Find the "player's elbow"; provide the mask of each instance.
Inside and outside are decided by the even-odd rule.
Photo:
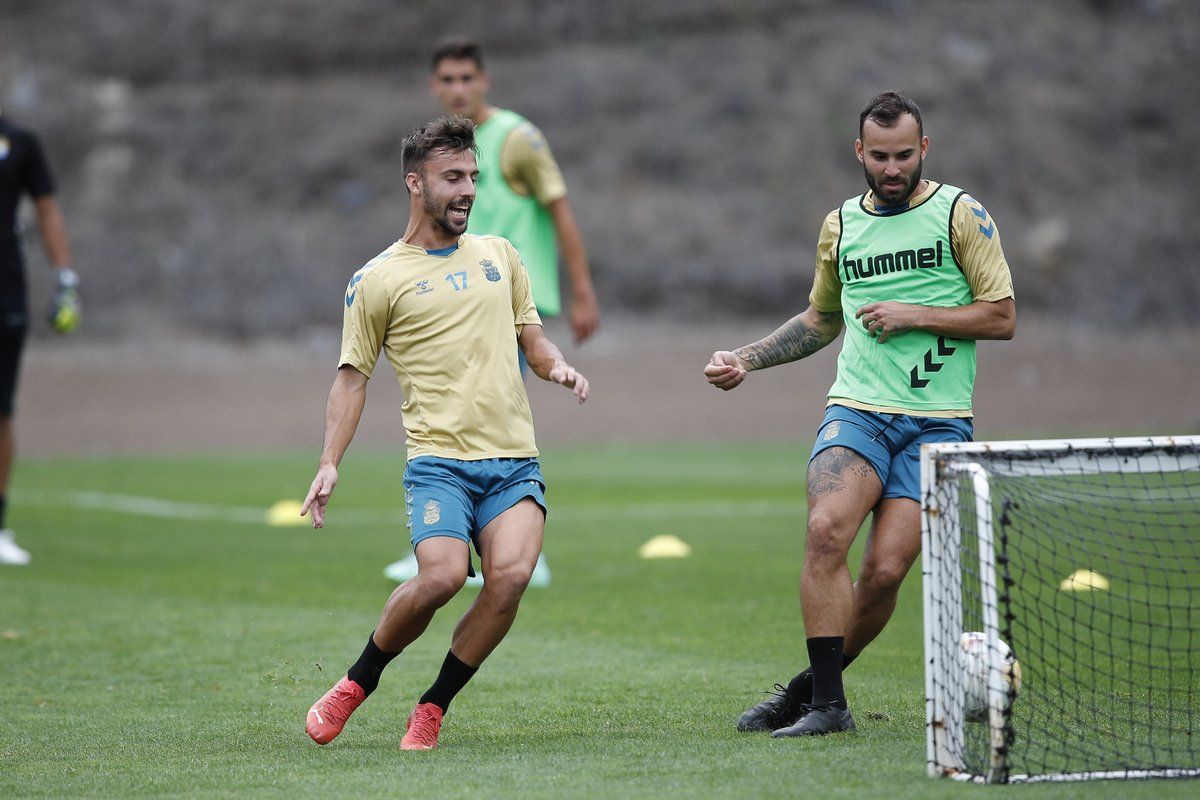
[[[1005,318],[1003,325],[1001,339],[1006,341],[1010,341],[1015,337],[1016,327],[1016,315],[1015,309]]]
[[[360,367],[348,363],[344,363],[339,366],[334,383],[334,389],[343,392],[354,394],[365,394],[367,383],[370,377],[362,371]]]
[[[1014,301],[1010,298],[993,305],[996,313],[992,339],[1008,341],[1014,339],[1016,328],[1016,310]]]

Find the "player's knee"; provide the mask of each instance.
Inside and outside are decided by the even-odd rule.
[[[442,607],[459,592],[465,583],[467,574],[465,569],[442,568],[429,570],[418,575],[416,579],[420,596],[427,606]]]
[[[518,602],[531,580],[534,564],[519,563],[493,569],[490,574],[485,576],[485,588],[493,596],[494,600],[502,605]]]
[[[805,551],[805,560],[815,565],[839,566],[845,562],[848,548],[847,537],[843,528],[834,518],[815,509],[809,516],[806,536]]]
[[[907,565],[899,562],[886,562],[864,564],[858,580],[861,589],[865,590],[871,596],[885,597],[897,593],[908,571]]]

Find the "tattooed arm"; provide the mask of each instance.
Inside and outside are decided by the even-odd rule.
[[[756,342],[741,347],[734,351],[716,351],[704,371],[709,383],[723,390],[733,389],[744,380],[748,372],[798,360],[813,354],[834,340],[842,329],[842,315],[841,311],[823,312],[809,306],[804,312],[785,323],[770,335]]]
[[[819,350],[834,340],[842,329],[842,312],[821,312],[810,306],[806,311],[786,322],[770,335],[759,341],[736,349],[733,353],[742,363],[747,371],[761,369],[805,358]]]

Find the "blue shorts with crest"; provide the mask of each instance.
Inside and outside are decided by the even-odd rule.
[[[407,514],[413,548],[424,539],[436,536],[449,536],[475,545],[479,553],[478,535],[488,523],[526,497],[532,498],[546,513],[545,484],[537,458],[497,458],[471,461],[420,455],[407,463],[403,478]]]
[[[818,431],[810,462],[821,452],[833,447],[845,447],[858,454],[870,463],[883,485],[882,498],[905,497],[920,502],[920,445],[924,443],[945,442],[968,442],[973,440],[973,421],[969,418],[938,418],[869,412],[832,404],[827,409],[824,419]]]

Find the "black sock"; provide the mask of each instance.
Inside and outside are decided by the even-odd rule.
[[[788,687],[789,693],[794,693],[800,690],[811,695],[813,682],[813,668],[809,666],[799,673],[789,682]],[[849,654],[843,654],[842,663],[843,672],[857,657],[857,654],[853,655]]]
[[[807,647],[813,671],[813,706],[834,706],[843,710],[847,708],[842,679],[844,637],[813,637],[807,639]]]
[[[369,696],[377,687],[383,670],[400,652],[389,653],[382,650],[374,643],[373,633],[368,639],[367,644],[357,662],[348,669],[347,677],[357,683],[363,690],[365,695]]]
[[[449,650],[436,680],[420,699],[419,703],[432,703],[438,706],[445,712],[455,696],[477,672],[478,668],[467,665],[455,656],[452,651]]]
[[[6,494],[0,494],[0,529],[5,529],[6,505]]]

